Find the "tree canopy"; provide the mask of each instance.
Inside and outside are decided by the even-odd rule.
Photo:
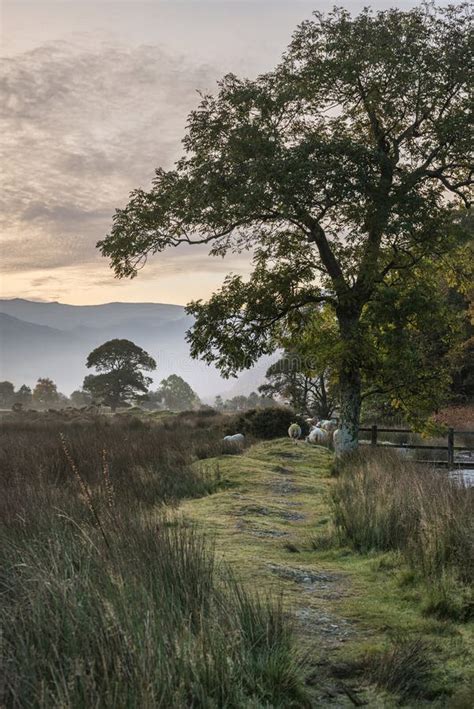
[[[336,400],[334,386],[332,382],[329,368],[322,370],[315,370],[313,362],[296,352],[285,352],[282,357],[268,368],[266,374],[266,382],[259,387],[259,392],[267,396],[275,397],[288,403],[296,411],[323,419],[331,418],[336,405]]]
[[[134,276],[150,254],[184,243],[208,243],[214,256],[251,249],[255,268],[248,282],[232,273],[208,302],[194,301],[188,308],[197,320],[189,334],[192,355],[215,363],[226,376],[253,363],[263,354],[272,352],[282,335],[303,330],[320,303],[330,305],[337,321],[338,382],[343,447],[357,446],[365,346],[362,319],[367,304],[379,301],[381,309],[389,287],[396,291],[398,280],[427,260],[447,255],[467,238],[462,215],[470,206],[472,162],[468,68],[472,54],[472,21],[468,4],[441,8],[425,4],[410,10],[363,11],[355,18],[342,8],[325,15],[319,12],[297,28],[287,51],[276,69],[253,80],[226,75],[215,96],[205,96],[189,117],[183,156],[172,171],[158,169],[150,191],[136,190],[125,208],[117,210],[111,232],[99,245],[118,276]]]
[[[9,381],[2,381],[0,384],[0,408],[6,408],[10,407],[14,400],[14,385]]]
[[[152,380],[143,374],[141,370],[150,371],[156,369],[156,362],[147,352],[129,340],[123,339],[114,339],[106,342],[92,351],[87,358],[86,366],[97,370],[99,374],[86,376],[83,385],[83,390],[88,393],[96,400],[110,406],[113,412],[120,405],[142,393],[146,392]]]
[[[49,378],[39,378],[33,390],[32,397],[34,403],[40,406],[49,406],[54,403],[58,403],[60,396],[57,390],[56,384]]]
[[[157,400],[163,403],[167,409],[178,411],[191,409],[199,405],[199,398],[188,383],[179,375],[173,374],[162,380],[156,394]]]

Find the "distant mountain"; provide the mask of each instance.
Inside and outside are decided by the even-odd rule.
[[[177,320],[185,316],[185,311],[183,306],[167,304],[143,303],[122,303],[118,302],[96,305],[77,306],[55,302],[39,302],[16,298],[14,299],[0,299],[0,312],[33,323],[68,330],[81,326],[88,327],[106,327],[119,326],[130,321],[136,321],[142,324],[156,324]]]
[[[266,358],[254,368],[242,374],[238,379],[224,380],[213,366],[191,359],[184,335],[194,321],[181,306],[149,303],[113,303],[89,306],[75,306],[56,303],[35,302],[22,299],[0,299],[0,380],[10,380],[17,387],[24,383],[32,387],[39,377],[51,377],[57,384],[59,390],[67,394],[80,387],[84,377],[89,371],[85,366],[87,355],[95,347],[112,338],[128,338],[150,353],[159,362],[154,377],[154,386],[171,373],[177,373],[189,382],[203,400],[211,402],[218,393],[226,397],[249,393],[261,383],[270,358]]]

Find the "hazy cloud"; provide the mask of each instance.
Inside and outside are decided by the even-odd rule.
[[[95,242],[107,232],[114,208],[124,203],[130,190],[140,185],[147,186],[157,165],[170,167],[178,154],[187,114],[198,101],[196,90],[212,90],[217,72],[206,66],[191,66],[180,58],[167,55],[155,46],[128,47],[111,41],[97,42],[84,36],[71,42],[56,41],[46,43],[36,49],[2,60],[0,77],[2,153],[4,185],[1,198],[3,244],[2,251],[5,269],[16,272],[97,262]]]

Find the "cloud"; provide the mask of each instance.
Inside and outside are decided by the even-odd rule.
[[[0,108],[3,185],[0,208],[2,213],[2,260],[6,271],[19,273],[35,269],[49,269],[99,262],[94,243],[108,231],[114,208],[124,204],[130,191],[140,185],[147,187],[156,166],[170,167],[178,155],[187,115],[199,100],[195,90],[212,90],[219,72],[207,66],[193,66],[176,56],[167,55],[156,46],[129,47],[110,40],[101,42],[81,35],[72,42],[56,41],[46,43],[35,49],[2,60],[0,76]],[[170,269],[177,269],[176,257],[170,256]],[[184,259],[181,267],[191,266],[191,259]]]

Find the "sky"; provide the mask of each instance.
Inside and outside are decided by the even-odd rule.
[[[118,301],[184,303],[196,298],[207,298],[222,282],[227,272],[249,274],[249,255],[211,258],[204,247],[182,247],[154,256],[135,280],[117,280],[94,244],[108,233],[114,209],[125,205],[131,189],[148,187],[156,167],[170,168],[180,155],[187,114],[199,103],[198,91],[213,92],[218,78],[230,71],[250,78],[273,67],[288,43],[293,29],[315,9],[328,10],[334,2],[287,0],[158,0],[97,1],[69,0],[41,1],[3,0],[0,11],[1,64],[0,69],[0,261],[0,296],[84,304]],[[373,7],[408,6],[413,3],[375,1]],[[340,4],[355,12],[367,2],[347,1]]]

